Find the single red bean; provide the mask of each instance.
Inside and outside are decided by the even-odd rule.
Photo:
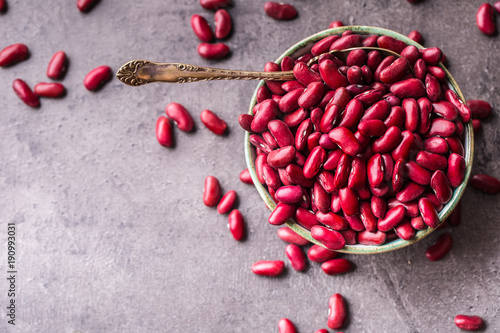
[[[358,233],[358,243],[364,245],[381,245],[385,242],[387,237],[386,233],[379,231],[375,233],[370,232],[366,230],[365,230]]]
[[[306,178],[310,179],[314,177],[319,171],[326,159],[326,153],[324,149],[320,146],[316,146],[311,152],[308,157],[304,165],[303,171]]]
[[[278,325],[279,333],[296,333],[296,329],[294,325],[290,320],[286,318],[282,318],[278,323]]]
[[[217,206],[217,210],[219,214],[225,214],[229,212],[232,208],[237,198],[237,194],[234,190],[230,190],[222,197],[218,205]]]
[[[347,312],[346,305],[344,299],[341,294],[337,293],[330,297],[329,302],[329,309],[328,320],[327,324],[330,329],[338,329],[343,326],[347,316]]]
[[[268,123],[272,120],[275,119],[279,111],[278,107],[278,103],[271,99],[268,99],[259,104],[259,111],[254,117],[251,124],[251,129],[253,132],[260,133],[264,132],[267,128]]]
[[[332,60],[327,59],[321,62],[319,67],[320,73],[319,71],[320,77],[324,81],[327,86],[334,90],[340,87],[346,87],[349,83],[347,77],[340,73],[339,68]],[[294,68],[294,76],[295,74],[295,66]]]
[[[319,141],[322,135],[322,133],[320,132],[314,132],[307,137],[307,149],[311,152],[314,148],[315,147],[319,145]]]
[[[398,81],[403,78],[410,68],[410,62],[404,57],[398,58],[391,64],[380,72],[379,77],[380,81],[387,84],[394,83]]]
[[[386,201],[380,197],[372,196],[371,199],[371,209],[374,215],[375,216],[380,219],[384,217],[386,213]]]
[[[392,56],[388,56],[382,59],[379,64],[375,70],[371,69],[374,71],[373,76],[374,80],[376,81],[380,81],[380,73],[385,69],[391,65],[396,59],[397,58],[391,55]]]
[[[392,37],[388,36],[382,36],[378,37],[377,42],[378,46],[382,48],[388,49],[397,53],[400,54],[402,51],[407,45],[407,44]]]
[[[416,199],[421,196],[424,191],[425,191],[425,187],[421,185],[417,184],[413,182],[409,182],[402,190],[397,193],[396,194],[396,199],[402,203],[406,203]],[[432,183],[432,177],[431,179],[431,185]]]
[[[367,178],[370,186],[376,188],[382,185],[382,183],[384,180],[384,165],[382,157],[380,154],[375,154],[368,160],[367,167]]]
[[[415,77],[416,78],[422,81],[424,81],[427,74],[427,68],[424,60],[422,59],[418,59],[415,63],[413,67],[413,70]]]
[[[19,98],[27,105],[31,107],[38,107],[40,104],[39,98],[23,80],[19,79],[15,79],[13,82],[12,86],[14,91]]]
[[[434,66],[427,66],[427,69],[428,73],[432,74],[434,77],[440,81],[444,81],[446,78],[446,72],[442,69],[440,67]]]
[[[447,137],[445,139],[448,144],[450,148],[450,152],[460,154],[458,155],[464,156],[464,148],[460,140],[456,137]]]
[[[224,9],[219,9],[215,14],[215,18],[214,16],[216,26],[215,27],[215,35],[217,39],[222,39],[228,36],[232,28],[232,21],[230,16],[228,12]]]
[[[198,45],[198,46],[197,50],[199,55],[204,58],[209,59],[219,59],[225,57],[229,52],[229,48],[226,44],[222,43],[220,43],[212,44],[203,42]]]
[[[442,98],[442,93],[440,84],[438,80],[431,74],[427,74],[425,79],[425,83],[426,91],[427,95],[431,101],[436,102],[440,101]]]
[[[210,10],[214,10],[228,6],[231,2],[231,0],[200,0],[200,5],[204,8]]]
[[[385,153],[390,151],[399,145],[402,139],[401,135],[401,131],[397,126],[389,127],[384,135],[373,142],[372,149],[374,153]]]
[[[253,184],[253,181],[251,177],[250,173],[248,169],[245,169],[240,173],[239,178],[243,183],[249,184]]]
[[[218,135],[222,135],[226,132],[227,126],[226,122],[218,117],[216,114],[211,111],[207,109],[206,109],[201,112],[200,117],[201,120],[204,125],[211,131],[215,134]]]
[[[488,102],[481,100],[468,100],[467,103],[470,109],[472,118],[480,118],[480,119],[489,117],[492,111],[492,107]]]
[[[311,52],[312,56],[317,56],[325,53],[329,51],[331,44],[335,41],[341,37],[337,35],[332,35],[334,36],[329,36],[319,41],[312,47]]]
[[[385,217],[382,219],[378,220],[377,226],[379,231],[384,232],[386,232],[394,228],[401,222],[402,222],[405,217],[406,211],[405,207],[401,205],[400,205],[391,209],[387,212]]]
[[[341,158],[344,154],[342,150],[338,149],[336,150],[331,150],[327,155],[327,157],[323,165],[323,169],[329,171],[336,170],[338,165]]]
[[[392,158],[396,161],[401,158],[406,159],[407,159],[414,146],[416,139],[414,134],[410,131],[403,131],[401,134],[402,138],[400,143],[391,153]]]
[[[321,82],[321,78],[322,78],[319,73],[315,72],[306,64],[302,62],[297,62],[294,67],[293,69],[293,73],[296,79],[305,86],[307,86],[311,83],[316,82]],[[321,70],[321,65],[320,68]]]
[[[446,137],[450,136],[454,134],[456,129],[456,125],[452,122],[448,120],[439,118],[432,120],[429,130],[426,135],[429,137],[436,136]]]
[[[431,228],[436,228],[439,224],[439,218],[435,208],[431,201],[426,198],[421,198],[418,204],[420,213],[422,217],[424,223]]]
[[[415,230],[412,226],[410,220],[406,219],[404,219],[399,225],[395,227],[394,231],[398,237],[404,240],[410,240],[414,238],[415,234]]]
[[[174,121],[180,130],[188,132],[192,130],[194,126],[194,122],[191,116],[187,110],[184,106],[178,103],[169,103],[166,107],[165,111],[167,116]]]
[[[447,177],[449,181],[451,186],[457,187],[461,184],[464,179],[465,175],[465,161],[463,157],[455,153],[451,153],[448,158],[448,162]]]
[[[454,320],[455,323],[457,327],[464,330],[473,331],[481,329],[483,327],[484,323],[482,318],[478,316],[457,315]]]
[[[282,240],[286,242],[300,246],[302,246],[306,245],[310,243],[307,239],[304,238],[288,227],[282,227],[277,230],[278,237]]]
[[[358,215],[354,215],[352,216],[345,216],[351,230],[352,229],[354,231],[361,231],[365,230],[364,224],[363,223],[361,219]]]
[[[408,161],[405,166],[407,173],[409,179],[410,179],[416,183],[422,185],[428,185],[430,184],[431,174],[430,172],[415,162],[413,161]]]
[[[280,111],[284,113],[290,113],[298,109],[299,107],[298,99],[304,91],[306,89],[302,88],[297,88],[285,94],[280,100],[278,104],[279,106]]]
[[[360,152],[361,147],[358,141],[355,137],[350,130],[344,127],[337,127],[333,129],[328,133],[331,140],[337,144],[347,155],[354,156]]]
[[[473,129],[474,134],[481,132],[482,128],[482,124],[480,119],[472,119],[472,123]]]
[[[346,259],[342,258],[336,258],[338,259],[333,259],[323,262],[321,266],[322,270],[328,275],[332,275],[343,274],[351,271],[352,270],[352,266],[351,262]]]
[[[417,230],[424,230],[428,228],[428,227],[424,222],[422,217],[421,216],[417,216],[417,217],[412,218],[410,223],[413,228]]]
[[[338,127],[345,127],[351,130],[355,129],[355,125],[356,126],[363,115],[364,111],[363,105],[361,101],[357,99],[353,99],[348,102],[342,115],[340,123],[339,122]]]
[[[410,65],[413,66],[418,59],[420,59],[421,56],[419,51],[418,48],[413,45],[409,45],[401,52],[401,56],[407,59]],[[402,78],[404,76],[403,74]]]
[[[252,263],[251,269],[254,274],[265,276],[269,276],[273,277],[278,276],[283,273],[285,266],[284,262],[280,260],[275,260],[277,261],[258,261],[253,264]]]
[[[258,135],[252,134],[249,137],[249,142],[257,148],[261,149],[265,154],[269,154],[273,149],[271,149],[265,139]],[[269,132],[265,132],[263,133],[267,133]]]
[[[311,236],[316,240],[323,244],[327,248],[331,250],[339,250],[345,246],[345,240],[340,232],[323,227],[318,225],[314,225],[311,229]]]
[[[206,19],[202,16],[197,14],[193,14],[191,17],[191,26],[194,32],[199,39],[203,42],[210,42],[213,38],[213,33]],[[216,16],[216,23],[217,21],[217,14]]]
[[[88,12],[100,1],[98,0],[77,0],[76,4],[78,9],[82,12]]]
[[[325,261],[333,259],[338,256],[338,253],[325,248],[319,245],[313,245],[308,251],[308,257],[311,261],[321,263],[325,262]]]
[[[415,31],[411,31],[408,35],[408,39],[409,38],[418,43],[421,44],[423,43],[423,38],[420,32],[416,30],[413,30]]]
[[[306,257],[304,253],[300,247],[294,244],[290,244],[286,246],[285,252],[290,261],[293,268],[297,271],[303,271],[305,270],[307,266],[307,262]]]
[[[170,121],[168,117],[160,116],[157,121],[156,126],[156,136],[158,141],[160,145],[167,147],[172,147],[174,144],[174,139],[172,126]]]
[[[425,151],[427,151],[431,153],[442,154],[446,154],[449,150],[449,146],[446,140],[442,138],[438,137],[433,137],[428,139],[427,139],[423,142]]]
[[[55,98],[60,97],[64,95],[66,91],[64,86],[62,84],[58,83],[46,83],[42,82],[35,85],[34,90],[35,94],[36,94],[42,97],[46,97]]]
[[[296,207],[292,204],[286,204],[279,202],[281,203],[278,203],[268,219],[268,222],[273,225],[282,225],[294,215]]]
[[[397,82],[391,85],[390,90],[396,97],[401,98],[405,98],[409,97],[418,98],[423,96],[426,94],[426,90],[424,84],[420,79],[410,78],[405,80]]]
[[[291,113],[287,114],[283,117],[283,120],[288,127],[293,128],[298,127],[303,121],[307,119],[310,121],[309,117],[308,119],[309,112],[303,109],[305,108],[300,108],[295,111]]]
[[[67,57],[64,51],[59,51],[54,54],[49,63],[47,70],[47,77],[51,78],[52,79],[61,79],[64,75],[66,70],[67,64]]]
[[[367,170],[366,161],[361,158],[356,157],[352,159],[351,168],[348,180],[348,187],[352,189],[359,189],[365,186],[367,177]]]
[[[303,55],[298,57],[296,60],[296,62],[301,62],[307,64],[313,57],[314,56],[310,53],[307,53]]]
[[[278,147],[293,146],[295,141],[293,135],[290,130],[290,129],[283,121],[279,120],[273,120],[268,123],[268,128],[270,132],[276,141]]]
[[[471,177],[470,183],[473,187],[485,192],[483,193],[494,194],[500,193],[500,180],[492,176],[491,176],[484,174],[476,174]]]
[[[329,210],[331,201],[330,194],[326,192],[321,184],[317,181],[315,181],[311,193],[312,201],[314,205],[318,210],[320,212],[327,213]]]
[[[298,207],[295,212],[295,216],[298,223],[305,228],[311,230],[314,226],[318,226],[319,222],[316,217],[316,215],[309,210],[302,207]]]
[[[300,96],[298,100],[299,106],[306,109],[310,109],[316,106],[320,103],[324,93],[324,87],[323,83],[319,82],[311,82],[307,87]]]
[[[281,148],[273,151],[268,154],[267,159],[267,163],[274,168],[284,168],[288,165],[293,162],[296,156],[295,153],[297,152],[293,146],[286,146],[288,147]]]
[[[376,47],[377,45],[377,41],[378,35],[372,35],[363,39],[362,44],[362,46],[367,47]]]
[[[89,72],[86,76],[84,80],[84,85],[88,91],[96,91],[112,78],[112,69],[108,66],[99,66]]]
[[[453,90],[449,89],[444,94],[444,96],[445,100],[453,104],[458,110],[463,122],[468,122],[471,116],[471,112],[469,106],[461,101]]]
[[[348,80],[350,84],[360,85],[364,83],[364,76],[363,72],[360,67],[356,66],[351,66],[347,71],[346,75]]]
[[[405,122],[405,113],[404,109],[400,106],[399,107],[399,99],[396,98],[398,97],[392,96],[398,100],[397,105],[398,103],[398,105],[392,106],[389,114],[385,120],[384,123],[386,126],[386,128],[391,128],[389,127],[395,126],[402,130]]]
[[[487,35],[491,35],[495,34],[496,30],[496,25],[494,17],[494,9],[492,5],[488,3],[483,3],[478,9],[476,16],[476,22],[478,27],[483,34]]]
[[[373,213],[371,207],[370,203],[366,201],[365,201],[361,203],[359,216],[361,219],[366,230],[370,232],[376,232],[377,230],[377,219]]]
[[[442,204],[446,204],[451,198],[453,194],[453,191],[448,180],[445,174],[440,170],[436,170],[433,175],[432,174],[430,185],[434,192],[437,198]]]
[[[219,203],[221,196],[221,188],[218,179],[212,176],[207,176],[205,180],[205,183],[203,197],[203,201],[206,206],[211,207],[215,206]]]
[[[277,190],[275,194],[275,198],[279,201],[283,203],[290,204],[298,203],[302,198],[303,197],[302,190],[300,186],[283,186],[278,189]]]
[[[360,100],[362,103],[364,107],[370,107],[381,99],[385,92],[386,91],[381,89],[377,88],[375,89],[369,90],[363,93],[357,95],[353,98]],[[373,83],[372,86],[374,85]]]
[[[358,131],[364,136],[369,137],[380,136],[385,133],[386,129],[387,129],[386,126],[383,121],[376,119],[370,119],[372,120],[367,120],[363,121],[358,124]]]
[[[425,62],[427,66],[432,65],[437,65],[441,60],[443,56],[442,50],[436,47],[430,47],[432,48],[419,49],[421,57]]]
[[[334,50],[341,50],[356,47],[361,46],[363,39],[360,35],[355,34],[352,34],[348,35],[344,35],[339,39],[332,44],[329,51]]]
[[[235,210],[232,210],[228,217],[228,227],[234,239],[238,241],[242,240],[244,236],[244,229],[245,231],[244,223],[244,219],[241,213],[238,209],[233,209]]]
[[[329,25],[330,30],[332,28],[336,28],[344,26],[343,22],[341,21],[332,21]]]
[[[6,4],[5,0],[0,0],[0,13],[1,13],[5,12],[6,8]]]
[[[261,153],[263,154],[258,154],[255,160],[255,166],[256,172],[258,179],[261,184],[265,184],[265,180],[263,174],[263,166],[267,164],[267,154]]]
[[[440,101],[432,104],[434,113],[443,118],[450,121],[454,121],[458,116],[458,110],[453,104],[446,101]]]
[[[358,213],[360,205],[359,203],[359,199],[357,193],[353,190],[349,188],[343,188],[339,190],[339,193],[340,203],[343,211],[346,216],[352,216]]]
[[[449,233],[442,233],[438,238],[434,244],[428,248],[425,254],[428,259],[432,261],[437,261],[444,257],[450,250],[452,246],[453,240]]]
[[[326,192],[331,193],[335,192],[337,189],[335,186],[335,178],[334,174],[328,171],[321,171],[316,177],[316,178],[320,185],[324,188]]]
[[[442,170],[446,169],[446,168],[448,164],[446,157],[445,157],[441,155],[428,152],[424,151],[420,151],[417,155],[415,160],[418,164],[431,171]]]
[[[239,122],[240,127],[242,127],[245,131],[252,132],[251,125],[252,122],[254,118],[254,116],[249,114],[241,114],[238,119],[238,124]]]
[[[267,15],[272,18],[278,20],[289,20],[294,19],[299,14],[293,5],[285,3],[270,2],[266,2],[264,6],[264,10]]]

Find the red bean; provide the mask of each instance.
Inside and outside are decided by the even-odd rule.
[[[225,214],[229,212],[232,208],[237,198],[237,194],[234,190],[230,190],[224,195],[217,206],[217,210],[219,214]]]
[[[306,257],[304,253],[300,247],[294,244],[290,244],[286,246],[285,252],[290,261],[293,268],[297,271],[304,271],[307,267],[307,262]]]
[[[169,103],[166,107],[165,111],[167,116],[175,122],[179,129],[183,131],[188,132],[192,131],[194,126],[194,122],[191,116],[187,110],[184,106],[178,103]]]
[[[286,204],[279,202],[269,217],[268,222],[273,225],[281,225],[283,224],[293,216],[295,212],[295,205],[291,204]]]
[[[217,39],[222,39],[228,36],[232,28],[232,21],[230,16],[228,12],[224,9],[219,9],[215,14],[215,25],[216,23],[215,31],[215,35]]]
[[[218,117],[216,114],[211,111],[207,109],[206,109],[201,112],[200,117],[201,120],[204,125],[211,131],[215,134],[218,135],[222,135],[226,132],[227,126],[226,122]]]
[[[344,35],[339,39],[332,44],[330,48],[330,52],[332,50],[340,50],[361,46],[363,39],[360,35],[354,34],[350,34],[352,35]]]
[[[350,173],[348,180],[348,187],[352,189],[359,189],[366,185],[367,174],[366,171],[367,169],[365,160],[357,157],[352,160]]]
[[[373,35],[366,37],[362,42],[362,46],[367,47],[376,47],[377,45],[377,41],[378,35]]]
[[[379,154],[374,154],[369,160],[367,164],[367,178],[369,183],[371,187],[377,187],[381,186],[381,185],[384,180],[384,166],[382,156]]]
[[[394,83],[398,81],[403,78],[410,68],[410,63],[407,58],[401,57],[403,58],[398,58],[390,65],[384,69],[380,72],[379,77],[380,81],[384,83]]]
[[[323,227],[318,225],[314,225],[311,229],[311,236],[316,240],[323,244],[327,248],[331,250],[339,250],[345,246],[345,240],[340,232]]]
[[[7,6],[6,5],[5,0],[0,0],[0,13],[6,12],[5,11]]]
[[[320,263],[333,259],[338,256],[338,253],[330,250],[318,245],[313,245],[308,251],[308,257],[311,261]]]
[[[219,59],[225,57],[229,52],[229,48],[226,44],[222,43],[211,44],[203,42],[198,45],[198,46],[197,50],[199,55],[204,58],[209,59]]]
[[[248,169],[245,169],[240,173],[239,178],[243,183],[249,184],[253,184],[253,181],[251,177],[250,173]]]
[[[273,99],[268,99],[259,104],[259,111],[254,117],[251,123],[251,129],[253,132],[260,133],[264,132],[267,128],[268,123],[272,120],[275,119],[279,111],[277,103]]]
[[[60,97],[64,95],[66,91],[64,86],[62,84],[58,83],[46,83],[42,82],[35,85],[34,90],[35,94],[36,94],[42,97],[48,97],[55,98]]]
[[[394,230],[397,236],[402,239],[405,240],[410,240],[414,238],[415,236],[415,230],[412,226],[410,221],[406,217]]]
[[[442,138],[438,137],[432,137],[428,139],[427,139],[423,142],[425,151],[427,151],[431,153],[440,154],[446,154],[449,150],[449,146],[446,140]]]
[[[14,91],[19,98],[27,105],[31,107],[36,107],[40,106],[40,103],[39,98],[23,80],[19,79],[15,79],[13,82],[12,86]]]
[[[472,118],[478,118],[480,119],[489,117],[492,111],[492,107],[488,102],[481,100],[468,100],[467,103],[470,109]]]
[[[360,144],[356,138],[348,128],[342,127],[337,127],[333,129],[328,133],[331,140],[337,144],[347,155],[353,156],[359,153],[361,148]]]
[[[445,92],[444,96],[445,100],[453,104],[458,110],[463,122],[468,122],[471,116],[471,112],[469,107],[458,98],[455,92],[454,92],[450,89]]]
[[[396,207],[389,210],[384,218],[379,220],[378,223],[378,230],[382,232],[386,232],[392,229],[398,225],[403,220],[405,216],[406,210],[403,206],[399,205],[401,206],[396,206]]]
[[[424,85],[422,81],[414,78],[410,78],[405,80],[397,82],[391,85],[390,90],[396,97],[401,98],[406,98],[410,97],[417,98],[424,96],[426,94],[426,90]]]
[[[78,9],[82,12],[88,12],[100,1],[98,0],[77,0],[76,4]]]
[[[399,54],[401,53],[403,49],[407,46],[406,43],[405,43],[394,38],[389,36],[382,36],[378,37],[377,42],[379,47],[391,50]]]
[[[52,79],[61,79],[64,75],[66,71],[67,63],[67,57],[64,51],[59,51],[54,54],[49,63],[47,70],[47,77],[48,77]]]
[[[453,240],[449,233],[442,233],[438,238],[434,244],[428,248],[425,254],[428,259],[432,261],[437,261],[444,257],[450,250],[452,246]]]
[[[89,72],[86,76],[84,80],[84,85],[88,91],[95,91],[99,89],[107,82],[112,78],[112,69],[108,66],[99,66]]]
[[[385,134],[381,137],[377,139],[373,142],[372,149],[374,153],[385,153],[390,151],[399,145],[401,141],[401,132],[399,128],[395,126],[391,126],[393,127],[388,128]]]
[[[298,100],[299,106],[306,109],[310,109],[316,106],[320,103],[324,93],[324,87],[323,83],[319,82],[311,82],[307,87],[300,96]]]
[[[413,161],[410,161],[406,163],[405,167],[407,171],[408,177],[410,179],[416,183],[422,185],[430,185],[431,173],[427,170]]]
[[[329,25],[330,30],[332,28],[336,28],[344,26],[345,25],[341,22],[343,21],[332,21]]]
[[[206,206],[211,207],[215,206],[219,203],[221,196],[221,188],[218,179],[212,176],[207,176],[205,180],[205,184],[203,196],[203,201]]]
[[[234,239],[238,241],[242,240],[244,237],[244,229],[245,231],[244,223],[244,219],[242,215],[238,209],[235,209],[231,211],[231,212],[228,216],[228,227]]]
[[[426,198],[421,198],[419,201],[418,206],[419,204],[419,210],[422,217],[424,223],[431,228],[436,228],[439,224],[439,218],[435,208],[431,202]]]
[[[363,115],[364,110],[363,105],[358,99],[351,99],[346,106],[344,112],[341,117],[341,120],[338,126],[341,127],[345,127],[351,130],[355,129],[355,125],[356,126]]]
[[[401,53],[401,56],[407,59],[410,65],[413,66],[418,59],[420,59],[421,56],[419,51],[418,48],[412,45],[408,45]],[[402,78],[404,75],[400,77]]]
[[[272,18],[278,20],[290,20],[295,18],[298,14],[298,13],[294,6],[286,3],[266,2],[264,6],[264,10],[267,15]]]
[[[210,42],[213,38],[213,33],[206,19],[202,16],[197,14],[193,14],[191,17],[191,26],[194,32],[199,39],[203,42]]]
[[[441,102],[434,103],[432,104],[433,108],[433,112],[444,119],[451,121],[454,121],[458,116],[458,110],[453,104],[446,101],[439,101]]]
[[[346,259],[342,258],[336,258],[338,259],[333,259],[323,262],[321,266],[322,270],[328,275],[333,275],[346,273],[352,270],[352,267],[351,262]]]
[[[29,57],[29,51],[27,46],[18,42],[17,44],[13,44],[6,47],[0,52],[0,67],[4,67],[9,66],[24,60]]]
[[[301,236],[291,229],[287,227],[282,227],[278,229],[277,233],[279,238],[284,241],[293,244],[297,245],[302,246],[309,244],[310,242],[306,239]]]
[[[269,276],[273,277],[278,276],[283,273],[285,267],[284,262],[279,260],[273,261],[266,261],[262,260],[264,261],[258,261],[253,264],[252,263],[251,269],[254,274],[265,276]]]
[[[430,100],[434,102],[440,101],[442,98],[442,93],[440,84],[438,80],[431,74],[427,74],[425,80],[426,93]]]
[[[251,125],[252,122],[254,118],[254,116],[249,114],[241,114],[238,119],[238,122],[243,129],[248,132],[252,132]]]
[[[210,10],[215,10],[228,6],[231,2],[231,0],[200,0],[200,5],[204,8]]]
[[[482,318],[478,316],[457,315],[454,320],[457,327],[464,330],[473,331],[481,329],[483,327],[484,323]]]
[[[330,297],[329,302],[329,311],[328,320],[327,324],[330,329],[338,329],[343,326],[347,316],[347,312],[346,305],[344,299],[341,294],[337,293]]]
[[[491,176],[484,174],[476,174],[471,177],[470,183],[473,187],[478,189],[484,192],[485,193],[492,194],[496,194],[500,193],[500,180],[492,176]]]
[[[496,30],[496,25],[494,17],[494,9],[492,5],[487,3],[483,3],[478,9],[476,16],[476,22],[478,27],[483,34],[487,35],[491,35],[495,34]]]
[[[421,49],[419,50],[422,58],[428,66],[431,65],[437,65],[441,60],[443,56],[442,52],[439,48],[435,47],[430,47],[432,48]]]
[[[295,213],[295,215],[297,222],[305,228],[311,230],[312,232],[312,227],[316,226],[320,223],[319,222],[316,217],[316,215],[307,209],[306,209],[302,207],[298,207]]]
[[[413,182],[408,182],[408,183],[402,190],[397,193],[396,194],[396,199],[402,203],[406,203],[416,199],[425,191],[425,187],[421,185],[417,184]],[[431,179],[431,185],[432,183],[432,177]]]
[[[433,191],[437,198],[442,204],[446,204],[451,198],[453,194],[453,191],[448,180],[445,175],[441,170],[436,170],[432,176],[430,184]]]
[[[348,85],[348,81],[346,77],[339,71],[339,67],[332,61],[327,59],[323,61],[319,64],[320,75],[323,80],[327,86],[334,90],[340,87],[344,87]],[[295,73],[295,66],[294,68],[294,75]]]
[[[286,318],[282,318],[278,323],[278,325],[279,333],[296,333],[296,329],[294,325],[290,320]]]
[[[304,175],[305,177],[310,179],[312,178],[318,173],[326,158],[326,153],[325,151],[322,147],[318,146],[312,150],[307,159],[304,165],[304,171],[303,169]]]
[[[358,243],[364,245],[382,245],[386,240],[387,235],[384,232],[378,231],[375,233],[370,232],[366,230],[365,230],[358,233]]]
[[[424,43],[423,42],[423,38],[420,32],[416,30],[412,30],[408,35],[408,39],[409,38],[420,44]]]
[[[363,121],[358,124],[358,130],[363,136],[370,137],[376,137],[381,135],[385,133],[386,129],[386,126],[383,121],[376,119],[370,119],[372,120],[367,120]]]
[[[416,161],[418,164],[431,171],[442,170],[446,169],[446,168],[448,164],[446,157],[445,157],[441,155],[423,151],[422,151],[418,153],[416,157]]]
[[[300,186],[283,186],[276,190],[275,197],[278,201],[288,204],[298,203],[302,198],[303,194],[302,195],[302,190]]]
[[[418,59],[415,63],[413,67],[413,69],[415,77],[416,78],[422,81],[424,81],[427,74],[427,68],[424,60],[422,59]]]
[[[172,147],[174,144],[174,139],[172,126],[170,121],[167,117],[161,116],[160,116],[157,121],[156,126],[156,136],[158,141],[160,145],[167,147]]]
[[[397,160],[401,158],[406,159],[409,155],[413,148],[416,140],[415,135],[410,131],[403,131],[401,134],[402,138],[400,143],[399,144],[391,153],[392,158],[397,161]]]
[[[340,38],[340,36],[336,35],[335,35],[324,38],[316,43],[315,44],[311,49],[311,53],[313,56],[317,56],[325,53],[328,52],[332,43]]]
[[[449,181],[451,186],[457,187],[461,184],[464,179],[466,170],[465,161],[463,157],[455,153],[451,153],[448,158],[448,162],[447,177]]]

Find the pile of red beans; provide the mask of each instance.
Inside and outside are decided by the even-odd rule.
[[[312,237],[330,249],[337,250],[348,244],[380,245],[397,237],[407,240],[412,239],[417,231],[437,227],[439,223],[438,213],[453,195],[453,190],[462,183],[465,173],[464,148],[463,144],[464,124],[470,120],[470,110],[447,85],[445,71],[438,65],[444,55],[439,48],[420,49],[388,36],[363,36],[346,30],[342,36],[334,35],[318,41],[309,52],[296,60],[286,56],[280,64],[266,63],[265,71],[293,71],[296,80],[284,82],[268,81],[259,89],[253,113],[239,116],[240,125],[251,133],[250,140],[257,150],[255,164],[259,181],[266,186],[277,205],[269,218],[269,223],[280,226],[292,217],[303,227],[310,230]],[[363,46],[384,48],[401,55],[400,57],[380,51],[357,49],[350,52],[344,60],[327,52]],[[318,63],[308,66],[306,62],[319,55]]]

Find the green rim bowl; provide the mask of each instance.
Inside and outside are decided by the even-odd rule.
[[[310,36],[297,43],[284,52],[275,62],[279,64],[285,56],[290,56],[296,58],[310,51],[313,45],[320,40],[331,35],[341,35],[344,31],[351,30],[357,34],[366,35],[383,35],[390,36],[404,42],[409,45],[413,45],[420,49],[424,47],[405,36],[391,30],[376,27],[362,26],[346,26],[337,28],[325,30]],[[464,141],[466,172],[464,180],[460,186],[455,189],[452,198],[443,208],[438,214],[441,224],[448,217],[458,204],[465,190],[471,171],[473,160],[473,142],[474,140],[471,120],[464,127]],[[403,248],[417,242],[431,233],[436,229],[429,228],[417,232],[414,238],[410,240],[397,239],[378,246],[360,245],[362,244],[348,245],[336,252],[356,254],[371,254],[391,251]],[[246,132],[244,145],[246,162],[254,184],[263,200],[271,211],[275,208],[276,204],[265,187],[258,180],[254,164],[255,158],[255,151],[249,140],[250,133]],[[311,237],[310,231],[309,231],[291,219],[285,223],[291,229],[314,244],[323,245]],[[465,103],[465,99],[456,82],[448,70],[440,63],[439,65],[446,73],[450,88],[455,91],[460,100]],[[257,90],[266,83],[264,81],[260,81],[252,97],[248,113],[251,114],[256,101]]]

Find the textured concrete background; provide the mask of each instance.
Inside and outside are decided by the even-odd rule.
[[[126,87],[115,78],[98,93],[87,92],[81,83],[89,70],[102,64],[116,69],[130,59],[179,62],[259,71],[267,61],[275,60],[289,45],[327,27],[331,21],[384,27],[406,34],[415,29],[422,32],[427,46],[441,46],[449,60],[450,68],[468,99],[486,99],[499,109],[500,37],[484,37],[476,27],[475,14],[482,0],[426,0],[415,6],[403,0],[315,0],[290,0],[301,14],[292,22],[278,22],[264,16],[263,1],[236,1],[230,10],[235,31],[227,41],[233,56],[215,63],[201,59],[196,52],[198,41],[189,27],[191,14],[200,13],[213,22],[213,13],[200,8],[197,0],[103,0],[88,14],[80,14],[73,1],[34,1],[8,0],[9,12],[0,15],[1,48],[21,41],[29,46],[32,58],[13,67],[0,69],[0,268],[0,332],[276,332],[279,318],[289,317],[303,333],[326,327],[328,297],[339,291],[348,301],[350,320],[345,332],[458,332],[452,320],[456,314],[478,314],[486,320],[488,333],[500,331],[499,199],[469,188],[465,194],[462,226],[450,230],[455,241],[451,253],[439,262],[429,262],[423,253],[442,231],[408,248],[381,255],[347,257],[357,265],[354,272],[341,276],[326,276],[315,263],[303,274],[290,269],[280,278],[263,278],[250,273],[251,263],[263,259],[285,259],[285,244],[276,237],[276,229],[267,223],[268,212],[254,187],[239,182],[238,173],[245,168],[242,133],[236,118],[246,110],[256,82],[216,82],[179,85],[153,84],[138,88]],[[30,109],[16,97],[10,85],[15,78],[25,79],[30,86],[44,80],[47,63],[57,50],[66,50],[71,62],[64,82],[69,94],[61,100],[43,99],[40,110]],[[246,218],[248,237],[243,243],[235,242],[226,227],[226,217],[202,205],[203,179],[210,174],[219,178],[224,190],[235,189],[240,197],[239,208]],[[197,132],[186,134],[176,130],[177,147],[167,150],[156,143],[155,122],[169,101],[183,103],[195,117]],[[477,137],[474,171],[499,176],[499,119],[496,115],[484,123],[484,132]],[[6,238],[8,222],[16,222],[18,246],[17,319],[15,328],[7,324]],[[227,121],[231,131],[227,137],[217,137],[201,125],[198,114],[205,108],[211,109]]]

